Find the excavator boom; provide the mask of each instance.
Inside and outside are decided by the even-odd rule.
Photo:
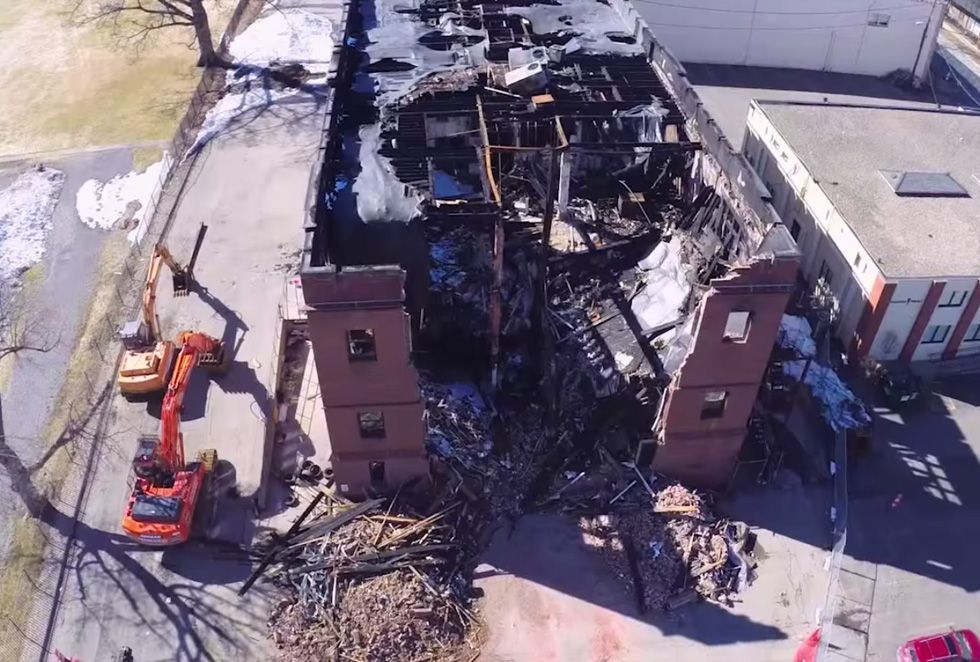
[[[120,334],[126,350],[119,372],[118,381],[122,393],[128,397],[140,396],[160,391],[165,387],[174,353],[174,343],[163,339],[158,315],[156,309],[158,280],[165,264],[172,271],[174,296],[185,296],[189,293],[193,279],[192,271],[201,247],[208,226],[202,224],[197,236],[191,260],[186,269],[177,261],[167,247],[161,243],[155,246],[144,284],[139,320],[126,324]]]
[[[199,462],[193,467],[185,466],[185,456],[180,424],[180,416],[183,400],[194,368],[198,365],[223,366],[224,360],[223,342],[200,332],[184,332],[178,337],[181,346],[162,406],[160,435],[158,439],[146,438],[140,440],[133,466],[137,478],[123,520],[123,529],[131,537],[146,544],[163,545],[181,543],[189,538],[191,522],[205,474],[214,464],[213,451],[205,452],[210,459],[206,462]]]

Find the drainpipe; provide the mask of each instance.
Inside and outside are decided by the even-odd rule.
[[[942,26],[948,7],[946,0],[933,0],[931,9],[923,31],[915,61],[912,68],[913,82],[916,88],[924,84],[935,50],[939,31]],[[923,50],[928,51],[923,58]]]

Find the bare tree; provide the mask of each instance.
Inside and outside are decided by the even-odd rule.
[[[93,13],[84,18],[91,20],[110,21],[131,27],[134,31],[125,35],[139,43],[155,30],[176,27],[188,27],[193,28],[199,55],[198,66],[212,66],[224,64],[215,49],[207,11],[203,0],[101,0]]]
[[[52,340],[36,322],[27,322],[10,312],[0,309],[0,362],[22,352],[48,352],[57,344],[57,340]],[[5,469],[14,490],[21,498],[31,515],[40,519],[49,504],[47,498],[36,489],[31,479],[30,471],[23,463],[14,450],[9,446],[4,429],[2,395],[0,395],[0,466]]]

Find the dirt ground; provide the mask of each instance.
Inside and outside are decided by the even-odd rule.
[[[79,0],[4,0],[0,5],[0,94],[0,156],[80,149],[96,146],[138,144],[169,139],[201,74],[195,67],[196,53],[187,46],[193,35],[181,27],[154,32],[139,49],[120,35],[133,29],[115,29],[110,25],[79,22],[79,17],[96,4],[97,0],[81,0],[81,13],[72,12]],[[206,0],[211,9],[212,30],[217,42],[236,3],[232,0]]]

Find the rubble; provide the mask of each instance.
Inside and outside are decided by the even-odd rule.
[[[746,526],[715,517],[705,496],[678,483],[663,485],[658,481],[649,486],[652,494],[632,486],[637,482],[632,480],[627,488],[629,494],[606,513],[581,517],[579,521],[587,545],[596,549],[627,588],[636,594],[640,610],[669,611],[698,598],[731,606],[736,594],[743,590],[751,579],[752,560],[746,558],[753,537]]]
[[[537,405],[511,406],[499,411],[493,408],[473,384],[460,381],[438,382],[433,373],[422,373],[420,385],[426,404],[425,416],[427,435],[427,448],[432,455],[442,459],[452,480],[459,483],[475,497],[480,499],[486,511],[487,522],[503,515],[519,515],[522,511],[525,497],[536,476],[546,444],[542,413]],[[496,437],[503,437],[495,444]]]
[[[464,576],[466,545],[464,533],[473,521],[468,505],[451,497],[426,512],[417,511],[408,497],[370,500],[357,505],[320,493],[286,536],[273,536],[260,551],[266,556],[242,591],[246,591],[266,567],[271,580],[289,594],[273,610],[268,624],[281,661],[352,659],[370,662],[428,659],[469,659],[475,649],[475,616],[470,610],[469,580]]]

